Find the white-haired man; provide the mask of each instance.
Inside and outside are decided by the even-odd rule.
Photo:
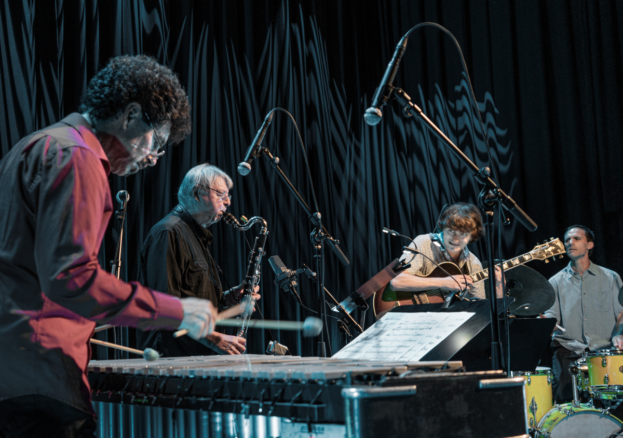
[[[194,167],[186,174],[178,192],[179,204],[164,218],[153,227],[145,240],[141,254],[139,273],[139,280],[149,286],[181,298],[200,298],[210,300],[214,306],[225,307],[233,305],[239,301],[243,290],[239,287],[223,292],[219,278],[219,269],[211,255],[209,249],[212,239],[212,234],[207,228],[221,219],[231,202],[229,191],[233,185],[231,178],[218,167],[208,164],[203,164]],[[167,357],[207,355],[216,353],[221,354],[240,354],[246,350],[246,339],[217,332],[197,341],[188,337],[174,338],[170,331],[155,331],[137,332],[139,349],[152,348]],[[259,299],[259,295],[255,293],[254,298]]]

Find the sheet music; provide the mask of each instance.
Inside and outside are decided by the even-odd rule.
[[[437,313],[433,312],[421,313],[406,313],[390,312],[353,341],[334,355],[333,358],[340,359],[362,359],[388,361],[393,360],[418,361],[476,313],[470,312],[449,312]]]

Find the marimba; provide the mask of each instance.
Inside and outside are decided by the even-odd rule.
[[[508,378],[501,372],[466,373],[459,362],[381,362],[285,356],[240,355],[178,358],[164,358],[151,362],[140,359],[101,361],[91,361],[88,369],[94,407],[98,415],[98,433],[100,438],[119,437],[271,437],[314,437],[443,436],[451,435],[472,436],[526,437],[527,421],[524,406],[523,378]]]

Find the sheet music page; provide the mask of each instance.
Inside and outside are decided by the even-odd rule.
[[[362,359],[387,361],[392,360],[417,361],[429,352],[476,313],[470,312],[449,312],[437,313],[433,312],[421,313],[406,313],[390,312],[332,357],[338,359]]]

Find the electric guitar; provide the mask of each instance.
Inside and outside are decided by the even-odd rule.
[[[417,294],[426,293],[430,303],[440,303],[444,302],[445,296],[452,292],[439,289],[413,292],[409,291],[394,291],[388,283],[385,287],[376,292],[373,301],[374,310],[377,320],[381,318],[384,314],[393,308],[402,305],[408,305],[417,304],[414,296]],[[560,240],[552,238],[551,240],[540,245],[535,246],[533,250],[527,253],[504,262],[502,268],[506,271],[526,263],[533,260],[543,260],[547,263],[549,258],[555,259],[556,256],[564,254],[565,250],[564,246]],[[421,277],[445,278],[445,277],[464,274],[458,266],[452,262],[443,262],[439,264],[447,273],[437,266],[430,274]],[[473,274],[464,273],[475,283],[486,280],[489,276],[489,269],[485,269],[481,271]]]

